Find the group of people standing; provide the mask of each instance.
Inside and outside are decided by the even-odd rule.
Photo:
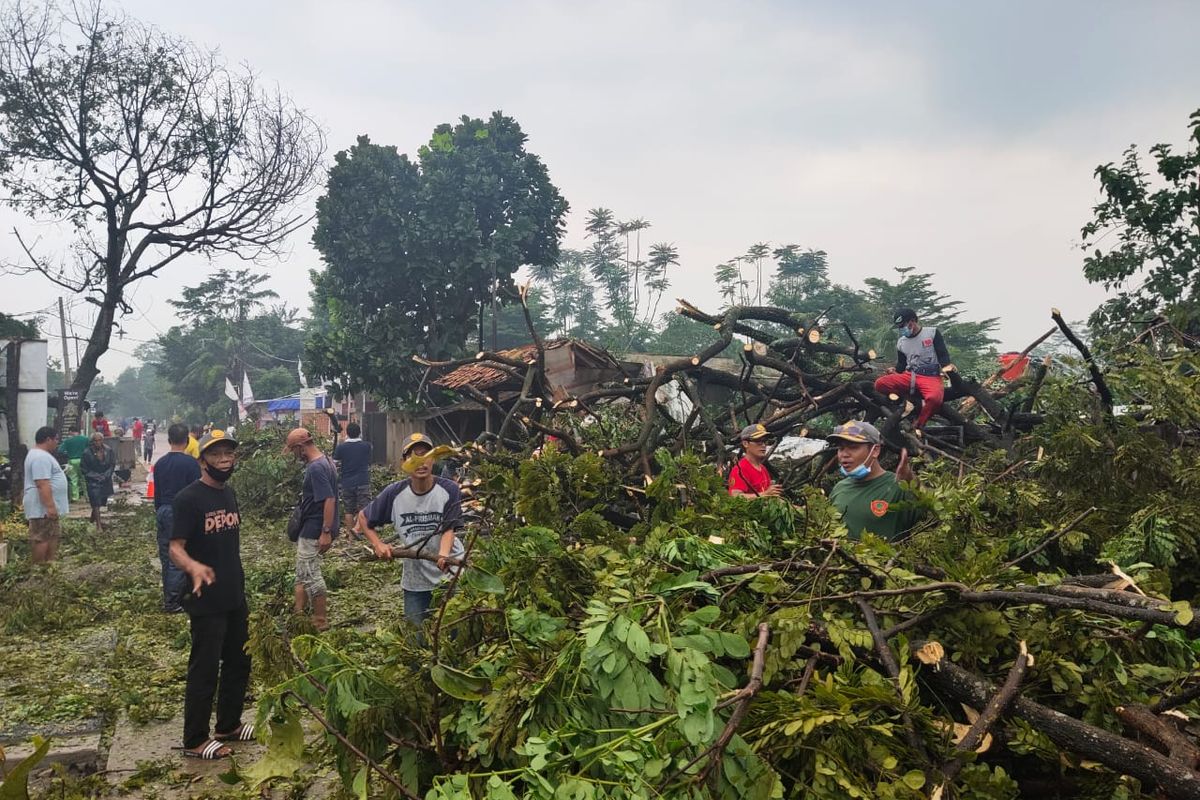
[[[896,471],[883,470],[880,459],[884,442],[880,431],[868,422],[852,420],[836,427],[826,441],[837,450],[837,461],[842,478],[830,491],[829,499],[841,515],[851,538],[858,539],[864,530],[888,540],[902,538],[915,526],[919,518],[912,494],[901,485],[915,480],[906,449],[902,449]],[[914,431],[921,431],[944,401],[943,375],[954,370],[943,337],[936,327],[923,326],[913,308],[901,308],[894,313],[893,322],[899,333],[896,365],[875,381],[875,390],[886,396],[894,395],[905,401],[920,401],[920,408],[912,427]],[[751,424],[739,433],[744,456],[733,467],[727,480],[730,495],[752,498],[779,497],[782,488],[773,481],[766,464],[774,438],[763,424]]]
[[[241,721],[251,663],[246,649],[249,616],[240,551],[240,508],[230,480],[237,466],[237,439],[223,430],[195,431],[176,423],[167,430],[170,449],[155,465],[157,541],[162,570],[163,611],[188,613],[191,633],[184,712],[183,754],[209,760],[230,756],[232,743],[254,739],[253,725]],[[463,526],[461,494],[456,482],[433,474],[432,441],[420,432],[407,438],[401,450],[408,476],[372,496],[370,481],[371,444],[363,441],[358,424],[352,423],[330,459],[307,429],[297,428],[286,435],[283,451],[305,465],[301,493],[289,532],[295,543],[294,609],[299,615],[310,611],[315,628],[328,627],[328,591],[320,563],[343,526],[366,539],[379,559],[402,558],[401,584],[405,617],[419,626],[429,617],[434,591],[461,562],[465,551],[457,533]],[[904,535],[917,522],[910,495],[902,484],[915,479],[904,450],[895,474],[883,470],[879,462],[883,441],[879,431],[867,422],[853,420],[837,427],[827,440],[836,448],[842,479],[829,494],[854,539],[865,529],[890,540]],[[894,320],[901,331],[897,368],[877,381],[876,389],[923,399],[916,427],[924,425],[942,401],[941,371],[952,367],[937,329],[923,329],[912,310],[901,309]],[[59,517],[67,511],[67,479],[53,454],[59,446],[54,428],[40,428],[26,464],[25,504],[35,562],[52,559],[60,541]],[[778,497],[782,493],[765,466],[772,439],[765,425],[753,424],[740,431],[744,454],[729,475],[729,493],[754,498]],[[78,430],[63,446],[77,455],[92,498],[92,477],[106,477],[109,492],[115,460],[98,430],[81,450]],[[391,523],[395,538],[385,542],[378,530]],[[217,725],[209,731],[214,699]]]
[[[210,760],[230,756],[234,743],[254,738],[253,724],[240,721],[251,664],[245,646],[248,639],[248,613],[240,551],[240,511],[235,491],[228,484],[237,467],[237,439],[221,430],[209,430],[196,443],[197,459],[188,455],[189,431],[180,424],[167,430],[171,451],[156,463],[156,509],[165,611],[184,610],[190,618],[191,641],[185,698],[182,752],[188,757]],[[286,435],[283,452],[304,463],[304,476],[294,524],[296,550],[294,596],[296,613],[311,612],[314,626],[321,630],[328,625],[327,589],[320,564],[343,525],[366,538],[381,560],[404,555],[401,578],[406,618],[419,625],[429,617],[433,592],[464,555],[457,532],[462,526],[461,497],[457,483],[433,474],[432,442],[421,433],[408,437],[401,451],[411,474],[372,497],[370,486],[371,445],[362,441],[358,424],[347,425],[348,438],[336,447],[332,459],[324,453],[308,430],[298,427]],[[396,547],[381,540],[377,529],[389,523],[395,527]],[[214,701],[216,705],[215,727],[209,730]]]

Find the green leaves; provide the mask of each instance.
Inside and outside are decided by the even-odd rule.
[[[0,784],[0,800],[29,800],[28,789],[28,779],[32,770],[46,756],[50,746],[50,739],[44,739],[39,736],[34,736],[32,742],[35,748],[32,753],[7,772],[6,776]]]
[[[489,681],[454,668],[438,663],[431,668],[431,678],[438,687],[447,694],[460,700],[473,701],[481,700],[489,688]]]
[[[241,771],[241,776],[253,790],[273,778],[290,777],[305,767],[307,762],[304,758],[304,734],[298,714],[292,713],[280,720],[271,720],[267,742],[267,750],[258,761]]]
[[[567,205],[538,156],[525,149],[526,138],[517,121],[498,112],[486,120],[464,117],[455,124],[438,125],[414,162],[391,147],[373,144],[365,137],[338,155],[322,197],[317,201],[317,225],[312,238],[327,267],[313,273],[313,327],[303,363],[315,376],[334,381],[343,391],[364,389],[394,401],[414,403],[421,373],[410,357],[449,358],[461,352],[474,330],[478,312],[494,298],[513,295],[513,276],[521,266],[550,267],[557,259]]]

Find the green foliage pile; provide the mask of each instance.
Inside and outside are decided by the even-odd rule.
[[[276,665],[276,684],[259,707],[280,751],[299,759],[303,744],[298,721],[307,703],[349,742],[415,795],[430,798],[699,797],[926,798],[940,785],[940,766],[955,757],[953,732],[971,717],[932,685],[930,667],[909,656],[922,641],[940,642],[950,663],[1000,685],[1023,640],[1035,658],[1020,694],[1100,728],[1121,732],[1116,706],[1154,703],[1192,681],[1200,651],[1192,639],[1200,499],[1200,453],[1153,426],[1155,408],[1171,412],[1180,428],[1196,430],[1200,377],[1181,362],[1145,362],[1116,376],[1122,390],[1141,396],[1150,408],[1143,418],[1093,418],[1090,399],[1065,382],[1046,388],[1047,423],[1008,452],[978,453],[969,472],[944,462],[925,465],[917,495],[925,520],[908,542],[851,541],[817,485],[790,487],[802,504],[729,498],[721,475],[694,456],[658,453],[654,481],[642,489],[594,453],[571,457],[548,445],[537,458],[477,464],[484,520],[468,533],[471,563],[424,632],[382,627],[356,636],[282,638],[263,628],[254,645]],[[1059,747],[1023,718],[1008,716],[995,726],[989,750],[973,754],[941,797],[999,798],[1027,796],[1150,798],[1155,789]],[[931,575],[973,591],[1049,592],[1071,575],[1107,573],[1114,562],[1164,610],[1156,624],[1142,624],[1079,608],[1052,608],[1035,600],[962,602],[954,590],[925,590]],[[328,745],[349,790],[393,795],[398,791],[330,736],[308,758]],[[880,620],[900,668],[894,679],[881,664],[856,599],[867,598]],[[743,692],[762,623],[769,631],[758,692]],[[254,783],[284,772],[288,760],[272,755],[243,776]],[[639,516],[631,530],[614,524],[613,509]]]

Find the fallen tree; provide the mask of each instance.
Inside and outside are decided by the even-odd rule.
[[[988,387],[994,376],[981,383],[950,371],[945,403],[937,415],[943,425],[914,438],[902,421],[917,409],[896,395],[884,396],[874,391],[874,381],[884,370],[873,350],[863,348],[847,325],[831,330],[779,307],[731,306],[718,315],[709,314],[680,299],[678,313],[713,329],[713,341],[698,352],[669,359],[647,377],[626,374],[622,381],[573,396],[561,397],[545,373],[545,343],[534,328],[527,307],[526,316],[533,348],[523,358],[484,350],[472,357],[443,362],[413,357],[436,376],[472,363],[508,377],[522,388],[501,399],[466,383],[453,390],[480,406],[498,409],[503,421],[495,433],[482,439],[486,447],[529,452],[547,436],[554,436],[575,454],[589,447],[575,426],[552,417],[596,416],[604,408],[639,405],[636,434],[625,441],[605,442],[600,454],[652,474],[651,453],[663,446],[676,453],[700,443],[719,454],[747,422],[761,422],[773,435],[803,434],[812,420],[858,418],[877,423],[893,448],[906,447],[944,455],[975,443],[1007,447],[1016,433],[1027,432],[1041,420],[1028,393],[1015,393],[1012,386],[993,393]],[[734,399],[727,412],[706,407],[696,389],[698,381],[727,390]],[[712,362],[732,347],[740,346],[741,373],[736,375],[713,367]],[[665,391],[671,384],[688,399],[693,410],[689,420],[672,419],[668,406],[677,391]],[[1058,316],[1058,325],[1069,338],[1075,335]],[[966,398],[961,413],[950,404]],[[1048,337],[1049,332],[1030,345],[1029,351]]]
[[[1195,797],[1200,783],[1188,722],[1198,712],[1194,650],[1200,497],[1199,372],[1183,360],[1147,359],[1101,376],[1112,395],[1144,399],[1141,418],[1111,416],[1100,394],[1078,391],[1075,376],[1037,375],[1039,413],[1029,417],[1025,398],[970,386],[971,421],[956,442],[917,440],[898,423],[904,411],[872,393],[869,354],[809,335],[815,328],[771,310],[735,307],[716,320],[718,340],[694,356],[671,360],[656,374],[567,399],[550,395],[539,343],[527,362],[485,352],[477,360],[504,367],[521,383],[497,433],[464,452],[479,522],[471,527],[470,558],[423,637],[408,629],[293,636],[259,617],[253,644],[273,683],[259,709],[278,751],[303,747],[300,714],[316,719],[347,786],[365,792],[372,784],[408,797],[803,797],[836,798]],[[682,424],[666,416],[658,389],[675,380],[685,395],[735,333],[752,339],[739,385],[742,408],[778,433],[835,411],[880,419],[894,446],[921,446],[928,456],[914,494],[924,519],[906,542],[851,541],[822,491],[829,481],[818,456],[782,472],[790,501],[730,498],[715,460],[741,420],[710,413],[698,402]],[[272,779],[285,763],[268,757],[243,774],[254,783]],[[1169,413],[1179,436],[1163,437],[1151,423]]]

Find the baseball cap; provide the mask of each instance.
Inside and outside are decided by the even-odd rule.
[[[407,457],[412,448],[419,444],[424,444],[428,446],[432,449],[434,445],[431,439],[423,433],[414,433],[406,438],[402,450],[402,456]]]
[[[865,443],[872,444],[882,444],[882,437],[878,429],[869,423],[863,421],[851,420],[835,428],[832,434],[827,437],[827,441],[834,444],[840,441],[857,444]]]
[[[893,319],[893,325],[897,327],[918,318],[917,313],[912,308],[902,307],[895,311]]]
[[[768,437],[771,435],[765,426],[759,423],[749,425],[742,429],[739,435],[739,439],[743,441],[752,440],[756,440]]]
[[[236,448],[238,445],[238,441],[221,429],[214,429],[199,439],[198,446],[199,452],[202,453],[209,447],[218,442],[227,442],[231,444]]]
[[[284,454],[288,454],[293,447],[312,441],[312,433],[305,428],[298,427],[291,430],[287,435],[282,451]]]

